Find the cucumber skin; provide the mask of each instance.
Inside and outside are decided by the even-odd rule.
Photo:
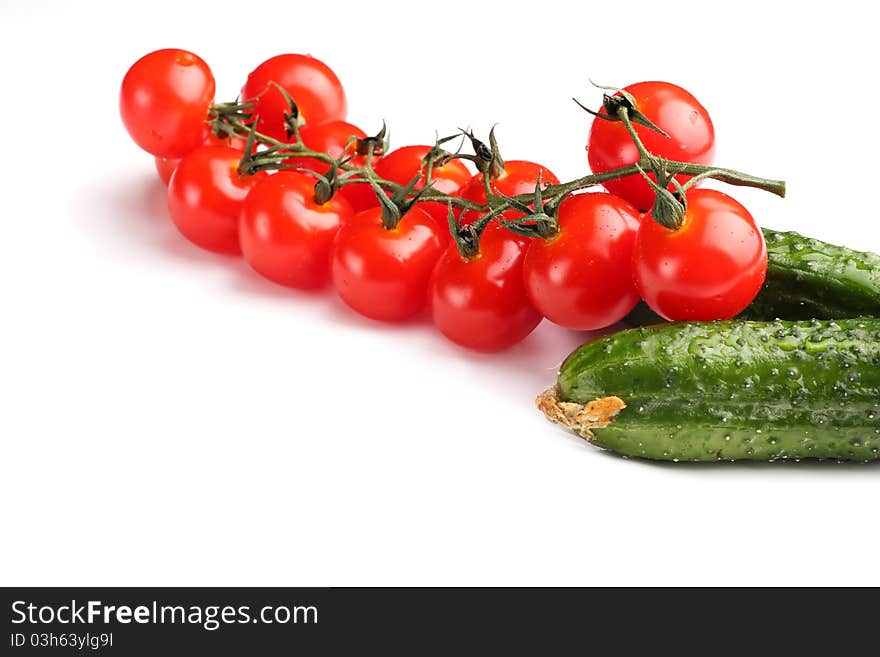
[[[834,319],[864,316],[880,316],[880,254],[856,251],[803,236],[795,232],[780,232],[764,228],[763,232],[768,249],[768,270],[765,282],[755,299],[738,318],[767,321],[776,319],[795,320],[814,319]],[[640,302],[623,321],[632,326],[643,326],[667,321],[653,312],[644,302]]]
[[[582,403],[611,394],[622,398],[627,405],[608,427],[593,430],[592,443],[627,456],[676,461],[815,459],[870,461],[880,459],[880,318],[863,318],[839,321],[674,323],[624,331],[581,346],[562,364],[556,385],[561,400]]]

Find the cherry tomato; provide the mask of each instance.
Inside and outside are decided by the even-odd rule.
[[[268,174],[260,172],[252,176],[244,176],[237,173],[242,151],[226,146],[204,146],[195,150],[181,160],[170,181],[168,192],[169,211],[175,224],[184,236],[202,248],[215,252],[235,254],[240,253],[238,225],[241,206],[250,189]]]
[[[239,234],[242,251],[247,262],[259,273],[270,280],[291,287],[308,289],[323,286],[329,278],[329,258],[330,248],[340,224],[352,216],[351,208],[345,200],[337,195],[324,204],[318,204],[314,198],[315,179],[307,174],[291,171],[280,171],[256,184],[247,196],[242,207]]]
[[[229,146],[243,152],[246,145],[246,140],[240,137],[220,137],[213,135],[207,125],[205,127],[206,136],[202,145],[212,145]],[[154,159],[157,172],[163,183],[167,186],[174,171],[182,158],[167,158],[155,157]]]
[[[339,228],[331,252],[331,275],[334,285],[342,300],[360,314],[374,319],[392,322],[405,320],[420,311],[425,305],[430,274],[442,252],[442,242],[436,222],[424,211],[415,205],[401,219],[397,227],[391,230],[385,229],[381,221],[382,209],[376,208],[359,213]]]
[[[361,140],[367,136],[360,128],[344,121],[333,121],[328,123],[304,125],[300,130],[300,136],[303,144],[312,150],[326,153],[338,160],[346,151],[346,146],[352,138]],[[375,193],[369,184],[349,184],[340,188],[338,195],[344,197],[355,213],[378,205]],[[287,163],[322,173],[326,172],[330,166],[313,158],[301,157],[289,158]],[[348,153],[353,155],[350,162],[352,166],[363,167],[366,161],[366,156],[354,155],[354,146],[350,146]],[[381,157],[373,155],[372,162],[376,163]]]
[[[677,230],[667,229],[648,217],[643,220],[636,238],[633,256],[633,273],[636,286],[642,297],[655,312],[670,320],[711,320],[732,318],[742,311],[754,298],[764,282],[767,266],[767,252],[763,236],[749,212],[734,199],[716,190],[697,189],[687,192],[687,209],[683,225]]]
[[[495,351],[505,349],[521,341],[533,331],[543,318],[528,300],[523,280],[523,262],[529,240],[514,234],[493,222],[488,225],[482,236],[478,255],[468,259],[461,257],[456,244],[450,244],[436,265],[429,286],[429,303],[434,323],[447,338],[464,347],[482,351]]]
[[[139,59],[127,72],[121,85],[119,106],[122,120],[131,137],[141,148],[158,157],[180,158],[202,144],[209,109],[214,97],[215,83],[213,75],[205,62],[192,52],[176,49],[165,49],[152,52]]]
[[[650,153],[672,160],[708,165],[714,161],[715,145],[714,127],[708,113],[695,97],[682,88],[668,82],[640,82],[624,88],[635,97],[637,109],[651,121],[670,136],[666,137],[642,125],[635,125],[635,130]],[[589,166],[595,174],[638,162],[639,154],[623,124],[597,118],[593,120],[587,147]],[[606,189],[623,198],[642,211],[651,209],[655,195],[640,173],[605,183]],[[681,182],[687,181],[688,176],[678,175],[677,179]],[[605,113],[604,107],[599,113]]]
[[[347,103],[343,88],[335,73],[324,63],[308,55],[294,54],[281,54],[266,60],[250,73],[241,91],[242,102],[254,102],[255,106],[252,111],[258,118],[257,130],[283,142],[288,139],[287,126],[284,117],[290,110],[287,100],[273,82],[286,90],[296,103],[300,118],[306,123],[320,123],[346,119]]]
[[[529,299],[540,312],[554,323],[577,330],[596,330],[620,321],[638,302],[638,294],[632,281],[631,266],[633,247],[639,225],[639,213],[625,201],[609,193],[587,193],[567,197],[558,209],[558,233],[549,239],[534,239],[528,249],[524,264],[524,278]]]
[[[423,166],[424,159],[433,147],[422,145],[413,145],[399,148],[387,154],[374,168],[379,177],[404,185],[409,183],[416,174],[422,171],[422,177],[414,189],[424,188],[425,174]],[[433,166],[431,173],[432,188],[443,193],[453,195],[472,178],[472,174],[461,160],[450,160],[441,166]],[[419,203],[419,207],[435,218],[440,227],[446,227],[448,223],[447,215],[448,209],[446,203],[434,202]]]
[[[503,174],[491,182],[491,188],[494,192],[503,194],[507,196],[515,196],[528,193],[533,193],[539,174],[543,183],[558,184],[559,180],[550,170],[540,165],[527,161],[519,161],[514,160],[505,162]],[[479,204],[486,204],[486,197],[482,173],[478,173],[460,188],[458,195],[463,198]],[[461,216],[461,223],[469,223],[478,218],[479,212],[465,211]],[[523,216],[522,213],[511,210],[503,213],[503,218],[508,220]]]

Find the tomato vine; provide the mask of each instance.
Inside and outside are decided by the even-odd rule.
[[[448,205],[450,228],[463,256],[473,255],[478,249],[480,235],[492,220],[520,234],[545,238],[554,231],[556,210],[566,197],[574,192],[630,176],[652,172],[658,181],[676,184],[677,192],[669,192],[665,185],[649,181],[657,194],[653,215],[655,220],[670,228],[676,228],[683,216],[686,190],[698,181],[710,178],[735,186],[754,187],[784,198],[786,189],[785,181],[759,177],[733,169],[667,159],[653,154],[646,148],[634,127],[634,122],[662,132],[642,115],[631,97],[605,95],[603,105],[608,112],[604,115],[588,110],[591,114],[623,124],[639,152],[639,159],[633,164],[555,184],[538,182],[533,193],[509,197],[493,192],[491,181],[505,170],[493,128],[487,145],[468,130],[436,140],[423,162],[424,187],[416,189],[416,180],[403,184],[377,176],[371,161],[387,149],[385,125],[376,136],[353,140],[348,149],[351,155],[337,159],[324,152],[312,150],[300,140],[287,142],[254,129],[253,103],[222,103],[211,106],[209,123],[213,134],[223,137],[241,137],[249,140],[238,169],[242,175],[252,175],[260,171],[302,168],[286,163],[292,157],[309,158],[328,167],[325,172],[313,172],[316,178],[316,198],[325,202],[339,189],[351,184],[370,184],[376,192],[386,216],[386,226],[393,226],[407,208],[418,202],[438,202]],[[438,191],[431,186],[431,169],[451,159],[463,159],[473,162],[484,179],[486,203],[478,203],[458,195]],[[442,146],[459,136],[471,145],[472,153],[448,151]],[[453,218],[452,208],[479,213],[479,218],[467,226]],[[511,222],[498,218],[509,209],[526,215]],[[673,177],[679,174],[690,176],[691,181],[678,186]],[[299,116],[294,102],[288,95],[289,117]],[[362,166],[352,162],[353,154],[364,156]],[[255,144],[261,144],[265,150],[253,150]],[[291,122],[295,139],[296,122]]]

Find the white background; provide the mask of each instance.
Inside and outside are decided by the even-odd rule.
[[[506,157],[540,160],[564,179],[584,174],[587,119],[569,97],[599,104],[587,77],[612,85],[659,78],[685,85],[710,109],[718,137],[718,163],[790,181],[786,201],[752,190],[733,190],[764,226],[798,230],[851,246],[879,250],[874,20],[866,3],[580,3],[576,2],[312,3],[60,3],[3,1],[0,16],[0,112],[3,121],[0,364],[0,583],[9,585],[730,584],[878,584],[880,469],[861,465],[654,465],[610,456],[547,424],[531,405],[534,395],[553,381],[556,364],[587,336],[544,324],[525,343],[503,355],[475,356],[446,343],[425,320],[398,327],[379,325],[351,314],[329,290],[315,296],[288,291],[257,278],[241,261],[201,252],[174,232],[150,158],[132,145],[117,116],[117,92],[124,71],[142,54],[161,47],[185,47],[203,56],[215,72],[219,99],[232,100],[252,67],[280,52],[311,52],[333,66],[347,87],[351,119],[371,132],[386,118],[395,144],[423,143],[466,124],[484,133],[495,121]]]

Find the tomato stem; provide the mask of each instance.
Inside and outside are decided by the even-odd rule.
[[[652,155],[647,150],[633,125],[629,115],[629,108],[625,105],[620,105],[617,110],[617,115],[625,127],[630,137],[637,149],[642,160],[648,160],[652,159]]]

